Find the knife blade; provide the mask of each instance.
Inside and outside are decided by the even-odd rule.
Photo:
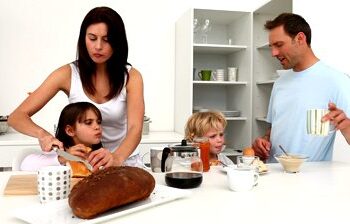
[[[52,145],[52,150],[54,150],[57,154],[57,155],[61,156],[66,159],[70,161],[75,161],[82,162],[91,172],[93,169],[92,165],[85,160],[79,157],[66,152],[60,149],[59,148],[59,147],[54,145],[53,147]]]

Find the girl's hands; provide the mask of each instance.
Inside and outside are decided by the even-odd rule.
[[[85,145],[81,144],[76,144],[78,145],[75,145],[71,147],[66,150],[67,152],[73,155],[78,156],[84,159],[87,159],[89,155],[90,152],[87,151],[87,147]]]
[[[87,159],[89,163],[93,166],[93,170],[95,171],[99,169],[104,167],[108,167],[113,166],[113,156],[111,152],[108,149],[102,148],[99,149],[91,152]]]

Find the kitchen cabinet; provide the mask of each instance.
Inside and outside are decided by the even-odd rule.
[[[227,150],[240,149],[250,144],[251,140],[251,107],[252,103],[251,98],[251,76],[252,72],[251,61],[251,24],[252,22],[251,13],[247,12],[201,9],[190,9],[180,18],[176,24],[176,67],[175,90],[175,131],[183,133],[185,124],[190,115],[197,109],[209,109],[223,111],[240,111],[240,117],[227,117],[228,123],[226,130],[226,138]],[[227,77],[227,67],[238,67],[238,81],[200,81],[197,75],[198,72],[206,69],[214,71],[217,69],[224,69]],[[210,21],[211,29],[207,34],[207,42],[203,41],[200,30],[194,34],[194,21],[197,20],[201,28],[207,19]]]
[[[284,12],[292,12],[292,0],[273,0],[262,6],[253,12],[253,62],[253,88],[252,92],[253,100],[252,99],[253,104],[252,111],[253,109],[252,130],[252,138],[255,139],[256,137],[264,135],[269,125],[266,121],[266,117],[268,109],[269,100],[276,75],[276,70],[283,69],[278,60],[271,56],[271,53],[268,42],[268,34],[264,27],[265,21],[273,19],[281,13]]]
[[[272,77],[275,71],[280,68],[276,59],[271,57],[268,44],[268,35],[264,28],[264,24],[267,19],[271,19],[283,12],[292,12],[292,0],[274,0],[267,3],[255,11],[250,12],[204,9],[190,9],[181,16],[176,23],[176,49],[175,102],[175,132],[184,133],[185,123],[191,114],[200,109],[208,109],[222,111],[240,111],[240,117],[227,117],[228,123],[225,134],[227,150],[239,150],[251,145],[254,138],[266,130],[267,124],[265,119],[273,82]],[[238,81],[201,81],[197,75],[200,70],[209,70],[224,69],[227,75],[227,67],[238,67]],[[202,28],[204,24],[209,21],[212,28],[203,36]]]

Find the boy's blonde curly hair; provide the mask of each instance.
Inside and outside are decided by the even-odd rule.
[[[188,120],[185,127],[185,139],[188,141],[192,141],[196,137],[201,137],[211,129],[219,130],[219,125],[221,125],[225,129],[227,122],[224,116],[221,112],[215,111],[208,111],[206,112],[197,112],[191,115]]]

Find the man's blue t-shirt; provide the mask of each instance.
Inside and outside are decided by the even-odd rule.
[[[331,132],[327,137],[318,137],[307,134],[306,123],[306,115],[308,109],[328,109],[328,102],[334,102],[336,106],[344,111],[349,118],[350,114],[350,77],[343,73],[337,71],[319,61],[309,68],[301,72],[295,72],[291,70],[287,73],[283,74],[274,84],[271,95],[267,116],[267,120],[271,125],[271,131],[270,140],[272,145],[269,162],[276,162],[272,155],[281,152],[278,146],[281,145],[288,151],[292,153],[305,154],[309,156],[309,161],[315,161],[332,160],[333,147],[335,136],[335,132]]]

